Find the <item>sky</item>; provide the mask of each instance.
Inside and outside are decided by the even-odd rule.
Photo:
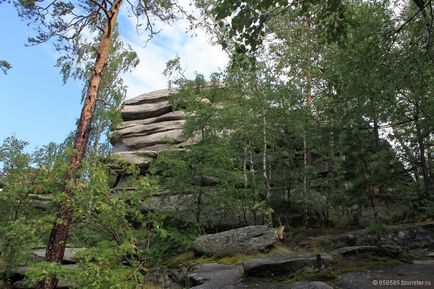
[[[34,35],[34,30],[19,19],[14,8],[7,4],[2,3],[0,7],[0,40],[0,60],[6,60],[13,66],[6,75],[0,74],[0,145],[6,137],[13,135],[28,142],[30,151],[35,147],[40,147],[51,142],[61,143],[73,129],[81,111],[81,97],[82,83],[70,81],[64,85],[59,70],[54,67],[58,55],[53,46],[48,43],[35,46],[25,46],[28,37]],[[134,19],[128,18],[126,12],[122,12],[119,17],[120,29],[123,40],[129,43],[139,56],[140,63],[132,73],[124,75],[124,81],[128,88],[127,99],[134,97],[146,92],[166,88],[168,81],[162,73],[165,68],[167,60],[180,56],[182,67],[186,68],[186,75],[192,79],[197,72],[207,76],[224,68],[228,60],[227,56],[218,45],[212,45],[209,36],[203,31],[195,30],[196,37],[185,32],[188,25],[185,21],[179,21],[170,26],[166,25],[161,26],[161,32],[146,44],[146,35],[137,35]]]

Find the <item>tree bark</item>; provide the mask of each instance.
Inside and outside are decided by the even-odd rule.
[[[309,137],[308,133],[309,127],[309,117],[310,116],[306,115],[304,132],[303,133],[303,155],[304,163],[303,184],[304,206],[304,224],[307,228],[308,222],[308,202],[307,198],[310,190],[311,184],[308,168],[311,164],[311,154],[309,144]],[[310,113],[309,109],[311,108],[312,104],[312,67],[313,61],[311,53],[309,53],[308,58],[308,63],[306,77],[306,109],[308,113]],[[306,17],[307,25],[310,31],[312,29],[312,25],[311,20],[309,16]],[[311,44],[312,40],[309,36],[309,44]]]
[[[266,191],[265,198],[268,202],[270,200],[271,196],[269,175],[267,172],[267,140],[266,121],[266,113],[264,110],[263,121],[263,175],[266,187]]]
[[[45,259],[50,262],[62,262],[73,215],[73,207],[72,200],[74,193],[72,188],[68,187],[68,183],[73,183],[79,176],[79,172],[82,161],[86,153],[92,121],[96,106],[98,92],[104,68],[107,64],[112,37],[112,33],[114,29],[122,2],[122,0],[115,0],[111,6],[108,17],[103,30],[98,51],[98,56],[95,62],[92,75],[90,79],[87,93],[77,128],[74,141],[74,150],[75,154],[69,159],[70,170],[65,179],[64,191],[65,201],[59,204],[57,220],[54,224],[49,239]],[[36,286],[37,289],[51,289],[56,288],[58,281],[55,277],[50,279],[41,281]]]
[[[426,151],[424,139],[420,125],[419,120],[420,111],[419,106],[419,104],[416,100],[415,107],[416,111],[415,112],[415,125],[417,141],[419,152],[419,158],[422,175],[424,183],[424,188],[425,196],[428,197],[429,195],[429,190],[431,186],[426,157]]]
[[[305,128],[303,134],[303,154],[304,164],[303,183],[304,205],[305,206],[304,211],[304,225],[307,226],[308,222],[308,207],[307,196],[310,189],[310,177],[307,169],[311,164],[311,154],[309,146],[308,135],[309,125],[308,123],[309,121],[307,117],[306,118]],[[311,67],[308,67],[308,70],[306,80],[306,109],[310,109],[312,105],[311,82],[312,82]]]

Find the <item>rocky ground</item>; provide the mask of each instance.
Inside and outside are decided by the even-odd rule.
[[[193,278],[203,283],[190,288],[201,289],[240,288],[265,289],[324,289],[338,288],[347,289],[376,289],[384,287],[389,288],[434,288],[434,261],[416,261],[410,264],[403,264],[391,265],[375,269],[367,269],[359,271],[344,273],[337,276],[335,280],[323,281],[302,281],[294,282],[286,281],[278,282],[267,280],[251,280],[243,278],[242,269],[242,265],[201,264],[193,273]]]
[[[156,268],[148,273],[147,278],[149,282],[156,284],[156,288],[235,289],[245,288],[250,289],[328,289],[332,288],[349,289],[410,288],[434,288],[434,223],[427,223],[394,227],[388,234],[381,237],[382,246],[373,245],[373,239],[359,231],[311,238],[305,240],[302,247],[289,247],[277,240],[276,231],[265,226],[250,226],[213,234],[201,236],[193,243],[191,257],[178,262],[177,266],[170,268]],[[63,266],[74,268],[76,261],[75,255],[84,248],[68,248]],[[28,288],[21,280],[27,268],[22,266],[16,273],[17,277],[14,288]],[[35,250],[35,258],[42,258],[44,249]],[[68,288],[67,284],[62,284],[63,288]]]
[[[197,289],[244,288],[267,288],[318,289],[338,288],[346,289],[411,288],[434,288],[434,255],[432,251],[434,247],[434,224],[429,223],[394,227],[389,233],[381,237],[382,246],[375,245],[378,237],[367,236],[361,231],[349,232],[341,234],[316,237],[306,240],[305,244],[310,242],[318,245],[318,241],[329,246],[331,241],[333,249],[327,252],[307,252],[287,253],[260,257],[244,261],[240,264],[228,265],[213,263],[205,263],[197,265],[189,275],[188,287]],[[242,244],[246,244],[245,237],[250,235],[247,231],[261,231],[260,240],[270,240],[271,236],[265,237],[265,229],[254,227],[247,227],[223,233],[201,236],[199,244],[206,240],[206,247],[210,248],[207,255],[217,254],[222,255],[218,248],[229,247],[233,249],[238,241]],[[196,249],[196,253],[204,254],[203,248]],[[233,236],[241,236],[239,241]],[[251,251],[251,247],[242,249]],[[267,245],[262,243],[259,247]]]

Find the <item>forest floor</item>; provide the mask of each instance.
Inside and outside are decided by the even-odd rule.
[[[381,287],[394,288],[434,288],[434,247],[406,250],[396,256],[386,256],[373,253],[366,253],[338,258],[320,270],[307,266],[299,270],[292,272],[263,277],[244,277],[243,272],[243,262],[254,259],[263,259],[275,256],[289,256],[293,254],[309,253],[330,252],[330,243],[317,241],[347,233],[360,233],[362,230],[328,229],[320,229],[296,230],[287,234],[284,241],[279,241],[270,252],[251,255],[240,254],[219,258],[193,256],[193,252],[187,252],[168,260],[167,265],[172,266],[179,264],[196,264],[196,269],[192,272],[207,282],[191,288],[201,289],[238,288],[270,289],[287,288],[331,288],[354,289],[372,289]],[[419,223],[396,227],[409,227],[423,224]]]

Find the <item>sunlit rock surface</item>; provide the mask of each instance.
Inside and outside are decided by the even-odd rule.
[[[122,162],[136,165],[142,168],[148,167],[150,162],[155,159],[160,151],[167,150],[181,149],[186,145],[194,143],[198,139],[188,140],[183,134],[182,128],[185,122],[185,113],[181,110],[174,110],[169,100],[169,95],[176,92],[176,90],[165,89],[146,93],[126,101],[121,111],[122,121],[118,127],[111,134],[111,141],[114,147],[112,157]]]

